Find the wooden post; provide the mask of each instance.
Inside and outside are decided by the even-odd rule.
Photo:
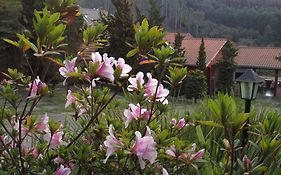
[[[275,70],[275,82],[274,93],[274,97],[278,96],[277,95],[278,83],[278,70]]]

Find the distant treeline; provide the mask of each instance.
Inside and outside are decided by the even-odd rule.
[[[166,17],[163,25],[167,31],[174,32],[188,32],[197,37],[227,37],[240,44],[248,45],[267,46],[281,46],[281,0],[158,0],[162,11],[162,15]],[[91,8],[102,8],[113,12],[114,10],[111,4],[111,0],[78,0],[81,6]],[[133,0],[133,12],[136,4],[142,12],[145,13],[148,5],[146,0]]]

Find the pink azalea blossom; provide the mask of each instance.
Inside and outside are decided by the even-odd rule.
[[[244,155],[243,159],[242,160],[245,167],[246,168],[251,168],[252,167],[252,163],[251,160],[246,156],[248,155]]]
[[[66,168],[62,165],[60,165],[60,166],[56,171],[54,174],[55,175],[69,175],[71,172],[70,168]]]
[[[34,97],[39,94],[40,95],[42,94],[44,90],[47,86],[46,84],[42,82],[38,76],[37,77],[33,82],[34,83],[30,83],[29,86],[31,89],[30,93],[30,97]]]
[[[137,120],[142,117],[142,116],[147,110],[143,108],[141,108],[140,104],[135,105],[133,104],[129,104],[129,109],[125,109],[123,113],[124,117],[126,121],[125,122],[125,128],[127,128],[129,124],[130,123],[134,120]]]
[[[158,85],[158,80],[153,78],[152,77],[151,73],[147,73],[147,75],[148,79],[146,84],[145,87],[146,88],[145,91],[145,96],[152,97],[154,97],[156,91],[157,83]]]
[[[142,72],[138,72],[136,76],[136,78],[134,78],[130,77],[128,80],[130,83],[131,84],[127,87],[128,91],[140,90],[142,87],[144,83],[144,79],[142,78],[144,78],[144,74]]]
[[[94,52],[96,53],[92,53],[92,59],[93,63],[98,65],[98,66],[95,73],[99,76],[100,76],[109,80],[112,82],[114,82],[114,70],[112,66],[112,57],[108,58],[107,55],[104,55],[103,60],[102,62],[102,57],[99,52]]]
[[[38,131],[43,131],[47,133],[48,132],[50,132],[49,127],[49,123],[48,125],[49,119],[49,115],[48,117],[47,112],[45,115],[41,117],[40,122],[35,125],[35,129],[40,130]]]
[[[75,103],[77,100],[77,99],[73,94],[72,96],[72,91],[70,90],[68,90],[68,93],[66,97],[66,101],[65,108],[66,108],[70,105]]]
[[[147,131],[145,136],[143,137],[141,137],[141,133],[138,131],[135,132],[136,137],[136,141],[133,146],[132,151],[138,158],[140,165],[141,169],[143,169],[145,168],[145,164],[144,160],[148,160],[152,165],[154,163],[157,157],[156,144],[156,143],[151,135],[151,132],[149,127],[147,125]]]
[[[163,171],[162,175],[169,175],[167,170],[164,168],[163,168],[162,172]]]
[[[117,62],[115,63],[116,67],[116,68],[120,68],[122,71],[120,76],[123,77],[128,76],[128,74],[132,69],[132,67],[130,65],[126,64],[125,65],[125,60],[123,58],[119,58]]]
[[[40,154],[39,155],[39,150],[35,147],[36,148],[31,148],[28,153],[30,154],[28,155],[32,155],[36,160],[38,158]]]
[[[70,77],[66,74],[74,72],[78,72],[78,70],[76,66],[75,66],[77,58],[73,58],[71,61],[67,60],[66,60],[62,63],[66,66],[62,67],[60,67],[59,70],[60,74],[64,77],[66,78]]]
[[[169,90],[165,89],[163,85],[161,84],[158,85],[158,81],[158,80],[151,77],[153,76],[149,73],[147,73],[148,80],[145,86],[145,92],[144,96],[148,98],[148,100],[153,100],[155,97],[157,102],[158,101],[164,104],[168,104],[167,96],[169,95]],[[158,86],[158,89],[157,87]]]
[[[49,144],[50,142],[50,148],[55,148],[59,146],[64,144],[63,140],[62,142],[62,138],[64,134],[64,132],[62,131],[58,131],[54,133],[52,137],[50,132],[45,134],[43,138],[44,138],[44,140],[48,142]]]
[[[177,123],[177,120],[174,118],[171,119],[171,123],[174,127]]]
[[[192,154],[191,159],[193,161],[197,160],[202,158],[205,152],[205,149],[202,149],[197,152],[198,153]]]
[[[177,123],[177,121],[174,117],[171,121],[171,123],[175,128],[180,129],[181,129],[186,126],[186,123],[184,118],[180,119]]]
[[[64,163],[66,161],[64,159],[59,156],[57,157],[54,159],[53,158],[54,163],[59,164]]]
[[[176,149],[175,145],[173,145],[170,147],[171,148],[167,150],[166,153],[167,154],[173,157],[176,157]]]
[[[202,149],[197,152],[195,152],[196,146],[195,142],[193,145],[192,143],[192,147],[188,150],[188,153],[184,153],[180,154],[179,158],[184,159],[188,159],[190,161],[195,161],[202,158],[205,152],[205,149]]]
[[[104,142],[105,147],[107,147],[106,158],[104,161],[104,163],[106,163],[109,157],[115,152],[123,147],[123,143],[117,139],[116,138],[114,135],[112,128],[112,123],[109,127],[109,133],[110,135],[106,137],[106,140]]]

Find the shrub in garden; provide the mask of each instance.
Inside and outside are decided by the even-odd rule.
[[[170,72],[169,81],[173,88],[177,87],[185,77],[184,70],[173,68],[177,60],[173,58],[174,53],[173,49],[163,44],[164,33],[156,26],[150,27],[145,18],[141,25],[135,25],[135,43],[132,43],[132,49],[127,55],[136,57],[139,64],[152,64],[158,74],[144,73],[128,65],[123,58],[115,58],[110,55],[93,51],[89,60],[78,61],[77,57],[58,63],[61,67],[57,70],[65,80],[72,79],[78,80],[72,89],[67,91],[65,107],[73,110],[73,116],[68,116],[65,123],[60,123],[43,111],[41,116],[34,115],[33,111],[48,92],[48,84],[35,74],[31,78],[13,69],[8,69],[7,79],[1,83],[0,94],[3,100],[0,110],[0,174],[65,174],[165,174],[240,174],[264,174],[268,172],[272,174],[278,174],[277,168],[280,164],[280,124],[279,115],[271,113],[262,120],[253,124],[259,125],[257,130],[251,129],[252,133],[248,146],[240,149],[238,142],[242,127],[249,115],[237,111],[236,104],[232,97],[225,95],[220,95],[217,100],[209,99],[200,113],[183,116],[172,111],[168,111],[170,90],[164,86],[162,81],[168,66]],[[83,38],[85,43],[99,43],[100,37],[106,27],[101,24],[85,30]],[[24,38],[20,37],[24,44],[32,47],[35,54],[45,46],[35,49],[34,45]],[[40,59],[44,57],[46,52],[41,52]],[[48,13],[44,11],[37,14]]]

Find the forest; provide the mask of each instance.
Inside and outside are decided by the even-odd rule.
[[[172,32],[190,33],[196,37],[226,37],[241,45],[268,46],[281,46],[281,1],[277,0],[198,0],[155,0],[160,2],[158,2],[161,13],[165,18],[163,25],[167,31]],[[90,8],[101,8],[113,12],[114,10],[110,0],[78,0],[80,6]],[[138,7],[143,14],[147,14],[148,4],[148,0],[132,0],[132,12],[135,13],[135,8]]]

